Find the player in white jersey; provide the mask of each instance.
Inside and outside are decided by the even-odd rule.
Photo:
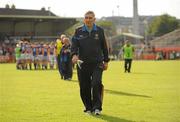
[[[20,47],[21,45],[21,61],[22,69],[26,69],[26,46],[25,42],[21,42],[20,45],[21,43]]]
[[[52,42],[49,46],[49,57],[50,69],[54,69],[54,64],[56,64],[56,57],[55,50],[56,52],[54,44]]]
[[[48,49],[49,51],[48,47],[49,49],[48,45],[44,44],[43,47],[42,51],[43,53],[42,65],[42,69],[47,69],[48,65]]]
[[[31,71],[32,67],[32,62],[33,58],[32,51],[32,47],[30,43],[27,43],[26,48],[26,62],[28,66],[29,64],[29,68]]]
[[[38,51],[38,69],[41,69],[42,65],[43,55],[43,44],[39,44],[37,45]]]

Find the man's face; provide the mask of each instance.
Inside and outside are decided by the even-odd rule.
[[[92,28],[95,21],[95,18],[93,14],[86,14],[84,20],[85,25],[91,28],[91,26]]]

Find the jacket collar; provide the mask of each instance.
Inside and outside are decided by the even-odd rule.
[[[84,24],[82,28],[82,31],[85,31],[90,32],[87,30],[89,30],[87,26]],[[97,31],[97,27],[96,24],[93,24],[93,27],[91,31]]]

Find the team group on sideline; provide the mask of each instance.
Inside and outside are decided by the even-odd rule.
[[[16,69],[21,70],[45,70],[49,69],[53,70],[54,69],[58,69],[60,73],[62,79],[69,80],[72,78],[72,65],[70,57],[70,44],[71,44],[69,39],[66,35],[62,34],[56,41],[57,42],[44,43],[46,42],[31,42],[27,39],[24,39],[20,41],[16,44],[15,50],[16,62]]]

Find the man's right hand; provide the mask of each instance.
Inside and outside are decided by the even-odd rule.
[[[104,65],[103,68],[105,70],[109,69],[108,68],[108,62],[104,62],[103,65]]]
[[[77,63],[77,62],[79,59],[77,55],[74,55],[72,58],[72,63],[75,63],[73,64]]]

